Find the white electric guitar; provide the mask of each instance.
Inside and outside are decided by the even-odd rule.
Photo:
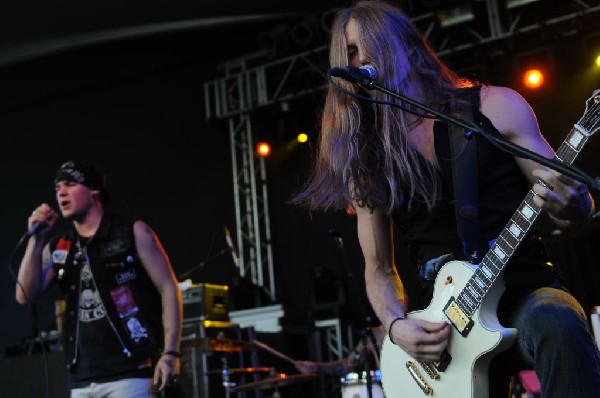
[[[442,267],[436,278],[432,302],[425,310],[408,313],[407,318],[436,322],[447,321],[453,326],[448,346],[440,361],[428,363],[417,361],[386,338],[381,350],[381,374],[383,390],[387,398],[421,398],[427,396],[446,398],[482,398],[488,396],[488,370],[491,359],[498,353],[507,349],[516,340],[517,330],[504,328],[498,322],[496,312],[498,301],[505,289],[502,274],[503,269],[542,211],[533,201],[534,193],[531,189],[479,265],[458,261],[450,261]],[[569,165],[573,162],[589,138],[600,128],[600,88],[587,100],[585,114],[574,126],[556,154],[556,158]]]

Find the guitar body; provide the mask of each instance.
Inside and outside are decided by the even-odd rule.
[[[437,380],[429,375],[419,362],[411,357],[387,338],[384,341],[381,352],[381,370],[383,390],[387,398],[421,398],[427,396],[446,398],[483,398],[488,396],[488,369],[491,359],[498,353],[507,349],[515,341],[517,333],[516,329],[506,329],[499,324],[496,314],[497,305],[504,288],[504,280],[500,277],[496,281],[477,310],[471,318],[474,323],[468,334],[464,337],[453,327],[447,350],[451,358],[445,370],[435,372],[440,376]],[[406,319],[419,319],[435,322],[446,320],[444,309],[451,298],[459,294],[476,269],[475,264],[459,261],[451,261],[444,265],[438,273],[434,286],[434,294],[430,304],[425,310],[408,313]],[[416,367],[416,374],[421,376],[424,382],[432,391],[428,392],[424,391],[406,365],[410,361]]]

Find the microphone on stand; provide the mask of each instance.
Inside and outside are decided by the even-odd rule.
[[[234,264],[238,269],[240,266],[240,258],[237,251],[232,239],[229,229],[226,227],[224,227],[225,237],[228,246],[232,256]]]
[[[329,69],[329,74],[334,77],[339,77],[343,79],[352,83],[356,83],[365,88],[371,88],[371,86],[375,81],[377,79],[378,75],[377,71],[374,66],[370,65],[364,65],[359,67],[347,66],[343,68],[336,67]]]

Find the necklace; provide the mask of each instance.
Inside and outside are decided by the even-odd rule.
[[[84,237],[78,236],[76,243],[78,251],[76,254],[76,259],[80,261],[82,261],[86,260],[87,256],[87,246],[90,241],[93,237]]]

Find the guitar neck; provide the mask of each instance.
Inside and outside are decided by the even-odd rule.
[[[525,198],[482,260],[477,269],[457,297],[456,302],[467,315],[471,316],[477,309],[497,278],[501,274],[509,260],[515,252],[520,244],[530,231],[541,212],[540,208],[532,201],[535,194],[531,188]],[[571,131],[556,153],[555,159],[559,160],[566,164],[572,164],[589,138],[589,134],[580,124],[575,124]]]

